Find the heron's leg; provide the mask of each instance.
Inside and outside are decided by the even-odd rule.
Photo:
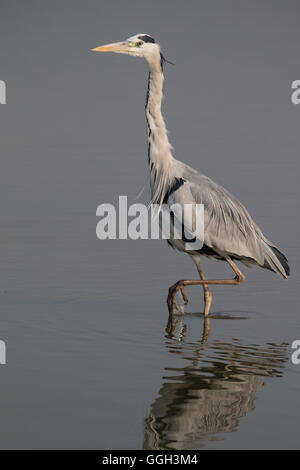
[[[206,317],[209,313],[210,308],[212,301],[212,294],[207,284],[203,284],[204,296],[204,314]],[[200,259],[200,255],[193,255],[192,258],[196,266],[201,279],[202,281],[206,280],[206,278],[201,268]]]
[[[209,313],[210,308],[212,301],[212,293],[209,288],[207,284],[203,284],[204,294],[204,314],[206,317]],[[199,272],[199,273],[202,280],[206,280],[206,279],[202,271]]]
[[[226,260],[231,267],[235,273],[236,275],[234,279],[237,281],[238,281],[236,285],[237,285],[245,281],[245,276],[240,270],[237,266],[228,255],[226,258]]]
[[[225,259],[229,264],[236,274],[236,276],[232,279],[204,280],[181,280],[176,283],[169,289],[169,293],[167,301],[170,313],[172,313],[174,308],[175,298],[177,293],[182,287],[192,285],[205,285],[203,284],[210,285],[208,284],[217,285],[238,285],[244,281],[245,277],[236,265],[231,259],[228,255]]]

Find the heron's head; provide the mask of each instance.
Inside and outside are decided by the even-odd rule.
[[[147,34],[141,33],[130,37],[126,40],[120,42],[103,45],[92,49],[92,51],[99,52],[112,52],[131,55],[144,58],[149,63],[151,63],[161,59],[160,46],[155,41],[152,37]]]

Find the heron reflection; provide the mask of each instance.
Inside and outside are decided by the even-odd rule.
[[[237,431],[240,419],[254,409],[254,402],[257,394],[264,384],[264,378],[271,377],[281,377],[284,365],[287,360],[287,344],[244,345],[238,340],[233,340],[229,343],[213,341],[210,345],[208,341],[210,326],[210,319],[205,319],[202,338],[197,342],[185,342],[186,326],[184,322],[184,317],[177,317],[171,316],[166,327],[167,337],[166,345],[170,353],[178,354],[184,361],[182,367],[165,369],[169,376],[163,378],[163,383],[145,421],[145,430],[143,448],[148,450],[181,449],[194,449],[204,446],[206,441],[224,438],[220,434]]]

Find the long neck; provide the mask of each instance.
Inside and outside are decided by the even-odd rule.
[[[159,60],[149,64],[149,76],[145,110],[146,108],[148,151],[148,160],[150,168],[150,183],[153,203],[161,204],[168,186],[174,177],[173,173],[174,169],[174,159],[171,152],[171,146],[168,138],[166,126],[161,111],[161,105],[163,94],[163,83],[164,79],[160,57]]]

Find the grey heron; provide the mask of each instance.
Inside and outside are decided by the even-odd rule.
[[[114,52],[144,58],[148,64],[149,70],[145,110],[146,109],[148,156],[152,202],[158,204],[166,203],[170,206],[175,203],[183,206],[187,204],[204,204],[204,242],[200,250],[187,250],[183,239],[168,239],[170,245],[180,251],[187,252],[195,264],[201,280],[180,280],[170,287],[167,300],[169,312],[173,313],[177,306],[176,295],[180,290],[185,303],[187,299],[184,288],[191,285],[202,285],[204,292],[204,315],[208,315],[212,300],[212,294],[208,285],[238,285],[244,281],[245,277],[234,261],[239,261],[245,265],[254,264],[274,272],[286,280],[290,273],[288,261],[284,254],[272,243],[266,239],[262,232],[245,207],[232,195],[225,189],[207,177],[174,158],[168,137],[165,123],[161,110],[164,77],[163,70],[165,59],[161,51],[160,46],[150,35],[142,33],[133,36],[124,41],[103,45],[91,50],[98,52]],[[200,263],[201,256],[210,257],[226,261],[234,271],[235,275],[232,279],[206,279]]]

